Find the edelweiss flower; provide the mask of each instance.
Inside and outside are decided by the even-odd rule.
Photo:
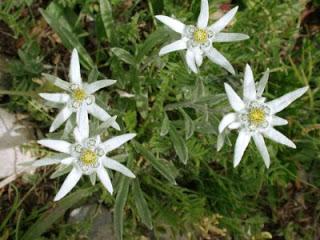
[[[238,33],[225,33],[221,32],[234,17],[238,9],[238,7],[233,8],[216,22],[210,26],[208,26],[209,12],[208,0],[201,0],[201,9],[196,26],[190,25],[188,26],[178,20],[162,15],[157,15],[156,18],[176,32],[181,34],[181,39],[170,44],[162,48],[159,54],[160,56],[175,51],[187,49],[186,56],[186,60],[187,64],[192,71],[196,73],[198,72],[198,67],[202,66],[203,58],[205,55],[214,63],[224,68],[231,73],[235,74],[234,68],[224,56],[212,46],[212,43],[219,42],[231,42],[244,40],[250,38],[247,35]]]
[[[279,98],[266,103],[265,99],[262,95],[268,80],[269,74],[269,69],[264,75],[256,87],[252,71],[249,65],[247,65],[244,73],[243,101],[231,87],[231,86],[225,83],[225,89],[229,102],[235,113],[230,113],[224,116],[219,125],[219,133],[222,134],[227,129],[239,129],[239,134],[235,146],[234,158],[233,162],[235,167],[239,164],[246,149],[252,137],[264,161],[267,168],[270,166],[270,157],[263,137],[266,137],[278,143],[283,144],[292,148],[296,148],[295,144],[285,136],[273,127],[285,125],[289,122],[284,119],[277,116],[275,114],[281,111],[302,95],[308,90],[308,87],[304,87],[284,95]]]
[[[108,174],[105,168],[108,168],[120,172],[128,177],[135,178],[135,175],[126,167],[117,161],[110,158],[105,155],[135,137],[137,134],[126,134],[115,137],[103,142],[101,142],[100,136],[93,137],[89,137],[89,132],[88,115],[82,115],[85,117],[81,121],[79,126],[74,129],[75,144],[74,144],[61,140],[39,140],[38,143],[44,146],[59,152],[62,153],[53,157],[35,161],[32,166],[42,166],[61,163],[67,165],[72,165],[72,170],[68,175],[54,199],[56,201],[58,201],[71,191],[80,179],[82,175],[89,175],[90,179],[98,177],[106,189],[112,194],[113,190],[112,184]],[[112,118],[113,122],[116,118]],[[92,180],[93,184],[96,180]]]
[[[52,75],[47,74],[43,74],[46,79],[67,92],[68,93],[40,93],[39,95],[43,98],[49,101],[60,104],[65,104],[64,108],[60,112],[54,120],[50,128],[50,132],[54,131],[58,128],[71,116],[74,111],[77,115],[77,123],[80,117],[79,114],[81,108],[83,108],[82,114],[87,114],[89,113],[100,120],[105,121],[111,117],[109,114],[95,103],[95,98],[93,94],[100,89],[111,85],[115,83],[115,80],[102,80],[89,84],[82,83],[81,75],[80,70],[80,66],[78,54],[75,48],[72,53],[71,60],[69,75],[71,83],[64,81],[59,78]],[[114,120],[112,127],[118,130],[120,130],[119,126]]]

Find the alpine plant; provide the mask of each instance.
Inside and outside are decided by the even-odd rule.
[[[246,40],[250,36],[240,33],[226,33],[222,31],[233,19],[239,7],[235,7],[228,12],[212,25],[208,25],[209,17],[209,9],[208,0],[201,0],[201,10],[196,25],[187,25],[176,19],[167,16],[157,15],[156,18],[177,33],[181,34],[181,39],[163,47],[160,51],[159,55],[161,56],[171,52],[182,50],[186,50],[186,54],[185,56],[187,65],[194,73],[198,73],[198,68],[202,65],[204,57],[208,57],[212,62],[222,67],[232,74],[235,74],[235,70],[228,60],[212,45],[217,42],[230,42]]]
[[[95,103],[95,98],[94,93],[103,88],[112,85],[117,81],[107,79],[98,81],[88,84],[83,82],[81,76],[79,58],[78,53],[76,49],[74,49],[71,56],[71,60],[69,74],[70,82],[67,82],[55,76],[47,74],[42,74],[46,79],[64,91],[63,93],[40,93],[39,95],[43,98],[49,101],[54,103],[63,105],[62,110],[58,114],[52,123],[49,131],[52,132],[59,128],[64,122],[70,118],[73,113],[76,113],[77,124],[82,117],[80,115],[80,109],[82,109],[81,113],[86,115],[90,114],[98,119],[102,121],[108,120],[111,116],[102,108]],[[112,127],[118,130],[120,130],[119,126],[115,120],[112,124]]]
[[[135,175],[126,167],[117,161],[109,157],[109,153],[122,145],[136,136],[136,134],[124,134],[102,142],[100,136],[89,136],[89,128],[88,115],[84,114],[78,126],[74,130],[74,142],[72,143],[62,140],[49,139],[39,140],[38,143],[60,153],[54,156],[42,159],[33,162],[33,166],[37,167],[55,164],[61,164],[72,168],[55,197],[53,201],[58,201],[68,194],[75,186],[83,175],[89,176],[92,184],[94,185],[97,177],[111,195],[113,192],[113,188],[111,180],[108,173],[108,170],[115,170],[131,178],[135,178]],[[111,124],[114,124],[115,117],[108,120]]]
[[[308,86],[298,89],[272,101],[266,102],[266,98],[262,97],[266,85],[269,77],[269,71],[268,69],[256,87],[252,71],[249,65],[246,65],[244,76],[243,91],[243,99],[241,99],[229,84],[225,83],[225,89],[230,105],[235,112],[230,113],[224,116],[219,125],[219,133],[223,135],[226,130],[238,129],[239,134],[235,144],[233,163],[234,167],[238,166],[251,139],[252,138],[265,163],[266,167],[269,168],[270,164],[270,158],[264,139],[264,137],[268,138],[276,142],[292,148],[296,148],[296,145],[289,139],[275,128],[276,126],[280,126],[288,124],[288,121],[280,117],[276,116],[276,114],[284,109],[301,96],[308,90]]]

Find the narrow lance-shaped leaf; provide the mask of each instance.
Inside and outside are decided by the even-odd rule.
[[[196,101],[200,98],[204,97],[205,95],[205,87],[203,83],[202,79],[198,79],[196,83],[195,88],[193,91],[193,100]]]
[[[64,15],[64,11],[59,5],[54,2],[52,2],[47,8],[46,10],[40,9],[41,14],[47,22],[52,28],[59,36],[66,47],[70,50],[74,48],[78,50],[80,57],[81,61],[86,69],[93,68],[94,64],[90,56],[86,50],[82,45],[79,40],[76,34],[74,33],[70,23],[69,23]]]
[[[160,132],[160,136],[164,136],[168,134],[167,133],[169,132],[169,125],[170,123],[168,118],[166,114],[165,114],[162,124]]]
[[[143,43],[140,48],[139,47],[138,53],[136,58],[138,63],[140,63],[144,56],[148,55],[151,50],[157,45],[162,43],[165,42],[169,35],[167,30],[163,28],[159,28],[151,34],[148,37]],[[158,54],[158,53],[159,52],[155,53]]]
[[[112,7],[110,2],[108,1],[110,0],[100,0],[100,11],[102,20],[107,37],[112,46],[113,45],[115,41],[115,37],[113,33],[114,29],[114,23],[112,13]]]
[[[122,240],[123,238],[123,223],[124,209],[127,199],[129,187],[130,179],[123,175],[120,177],[119,188],[115,202],[114,211],[114,229],[117,239]]]
[[[121,48],[112,48],[111,50],[113,54],[115,54],[119,59],[128,64],[135,66],[136,64],[136,62],[133,56],[127,51]]]
[[[94,66],[90,72],[88,78],[88,82],[91,83],[97,81],[99,76],[99,72],[96,66]]]
[[[154,228],[153,227],[152,224],[152,219],[150,211],[147,203],[144,197],[144,195],[141,189],[138,179],[135,179],[132,186],[132,192],[133,196],[137,209],[137,210],[142,222],[150,229]]]
[[[182,114],[185,120],[185,136],[186,140],[190,138],[193,134],[195,129],[195,126],[192,119],[190,117],[183,109],[180,109],[180,111]]]
[[[188,149],[184,140],[179,134],[176,129],[173,125],[170,125],[170,129],[169,134],[173,144],[176,152],[178,156],[182,163],[186,164],[188,160]]]
[[[173,184],[177,184],[176,183],[174,175],[168,166],[167,166],[159,159],[158,159],[149,151],[140,144],[137,142],[133,140],[132,142],[137,152],[141,154],[145,159],[149,161],[152,166],[164,177],[170,182]]]

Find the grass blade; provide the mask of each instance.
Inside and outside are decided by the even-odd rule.
[[[177,154],[182,163],[186,164],[188,160],[188,149],[184,140],[179,134],[176,129],[173,125],[170,125],[170,129],[169,134],[172,141]]]
[[[152,223],[152,219],[150,211],[147,203],[144,197],[144,195],[141,189],[138,179],[136,179],[133,183],[132,188],[132,192],[133,196],[137,209],[137,210],[142,222],[150,229],[152,229],[153,228]]]
[[[66,47],[71,51],[74,47],[78,50],[82,64],[87,69],[93,68],[94,64],[90,56],[86,50],[82,45],[76,34],[72,30],[71,24],[67,20],[63,12],[63,10],[59,5],[54,2],[52,2],[47,8],[46,10],[40,9],[41,14],[52,28],[59,36]]]
[[[129,187],[129,183],[130,179],[129,178],[125,176],[121,176],[120,182],[119,185],[119,190],[115,201],[114,212],[114,228],[117,239],[122,240],[123,238],[123,215],[125,204],[127,200],[128,193]]]
[[[173,184],[176,184],[175,178],[172,172],[161,160],[156,158],[152,153],[145,148],[139,143],[135,141],[132,141],[133,144],[137,152],[141,154],[144,158],[148,160],[153,167],[164,177],[170,182]]]

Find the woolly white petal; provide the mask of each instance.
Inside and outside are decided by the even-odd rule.
[[[116,83],[116,80],[111,80],[107,79],[105,80],[101,80],[91,83],[86,86],[85,85],[85,90],[87,94],[92,94],[101,89],[107,87]]]
[[[234,158],[233,163],[234,167],[237,167],[241,160],[248,145],[250,141],[251,137],[250,133],[245,130],[241,130],[239,133],[238,137],[236,141],[235,147]]]
[[[187,44],[186,41],[181,39],[182,40],[178,40],[161,48],[160,52],[159,53],[160,56],[162,56],[168,53],[176,51],[183,50],[187,48]]]
[[[198,18],[197,25],[198,28],[202,28],[202,29],[207,27],[209,18],[209,9],[208,0],[201,0],[201,10]]]
[[[73,49],[71,57],[71,60],[69,73],[69,77],[72,83],[79,84],[81,85],[82,81],[81,78],[80,65],[78,53],[76,49]]]
[[[68,142],[61,140],[57,140],[45,139],[43,140],[39,140],[38,143],[53,150],[64,153],[70,154],[71,150],[71,144]]]
[[[94,103],[89,106],[88,107],[88,112],[95,117],[102,121],[106,121],[111,117],[107,112],[97,105],[97,104]],[[112,121],[114,122],[110,125],[117,130],[120,130],[120,127],[116,121]]]
[[[198,73],[198,70],[196,65],[194,52],[190,50],[187,50],[186,55],[186,62],[188,66],[194,73]]]
[[[254,79],[253,74],[251,67],[247,64],[245,68],[244,79],[243,89],[243,93],[244,99],[249,100],[256,100],[256,91]]]
[[[217,33],[224,29],[231,21],[235,15],[238,9],[238,7],[235,7],[228,12],[216,22],[209,27],[210,30],[216,33]]]
[[[88,138],[89,136],[89,125],[88,114],[87,105],[84,103],[83,102],[77,112],[77,124],[79,131],[79,135],[82,140]]]
[[[279,98],[269,102],[267,104],[271,109],[273,114],[281,111],[291,104],[294,101],[303,95],[308,89],[308,87],[303,87],[287,94],[286,94]]]
[[[249,37],[249,36],[245,34],[239,33],[224,33],[220,32],[215,35],[212,41],[215,42],[227,42],[242,41],[250,38]]]
[[[217,145],[217,151],[220,151],[221,150],[223,146],[225,141],[226,133],[224,130],[223,132],[218,134],[217,142],[216,147]]]
[[[103,160],[103,165],[108,168],[119,172],[126,176],[130,177],[131,178],[135,178],[135,176],[130,169],[129,169],[117,161],[107,157],[104,157]]]
[[[110,139],[101,144],[101,146],[104,150],[107,153],[119,147],[128,141],[132,139],[137,135],[135,134],[125,134],[118,136]]]
[[[104,186],[109,192],[111,195],[113,192],[113,187],[109,176],[107,172],[104,168],[101,167],[97,169],[97,173],[98,177],[99,178],[101,182]]]
[[[72,110],[67,106],[65,106],[59,113],[54,120],[51,125],[49,132],[52,132],[59,128],[71,115],[72,114]]]
[[[61,163],[66,165],[70,165],[75,159],[74,157],[68,157],[63,159],[62,158]]]
[[[214,63],[222,67],[232,74],[235,75],[235,71],[233,67],[230,63],[219,51],[212,47],[211,47],[206,51],[205,52],[206,56]]]
[[[154,17],[169,27],[173,30],[181,34],[183,33],[185,28],[185,24],[184,24],[178,20],[167,16],[161,15],[157,15]]]
[[[228,127],[231,131],[232,130],[240,128],[242,124],[240,123],[242,122],[235,122],[231,123]]]
[[[56,86],[64,90],[65,90],[69,91],[70,89],[70,83],[67,82],[55,76],[48,74],[43,73],[44,78]]]
[[[61,159],[63,159],[64,154],[59,154],[52,156],[43,158],[32,162],[32,166],[37,167],[47,166],[50,165],[57,164],[61,162]]]
[[[270,72],[270,71],[268,68],[262,77],[257,85],[257,97],[261,97],[263,93],[269,78]]]
[[[287,120],[280,117],[274,115],[273,117],[272,115],[271,125],[274,126],[280,126],[287,125],[288,123],[288,121]]]
[[[288,138],[280,132],[275,129],[271,127],[268,130],[263,132],[263,135],[268,138],[276,142],[287,146],[292,148],[296,148],[296,145]]]
[[[83,139],[84,140],[81,135],[80,131],[78,127],[75,127],[73,131],[74,136],[74,140],[75,139],[77,143],[82,143]]]
[[[221,121],[219,125],[219,133],[222,133],[225,129],[225,128],[236,120],[237,116],[237,114],[235,113],[229,113],[225,115]]]
[[[230,104],[233,109],[238,112],[239,111],[245,108],[245,105],[242,100],[229,84],[225,83],[224,84],[226,93]]]
[[[70,98],[68,94],[62,93],[40,93],[39,96],[49,101],[57,103],[66,103]]]
[[[270,158],[263,136],[259,133],[257,133],[252,136],[256,146],[262,157],[267,168],[269,168],[270,164]]]
[[[58,201],[68,194],[74,187],[80,179],[82,175],[82,173],[75,168],[73,168],[71,172],[70,172],[65,180],[56,196],[55,195],[54,201]]]
[[[202,65],[203,61],[203,57],[201,49],[198,47],[197,47],[193,49],[195,60],[197,66],[200,67]]]

